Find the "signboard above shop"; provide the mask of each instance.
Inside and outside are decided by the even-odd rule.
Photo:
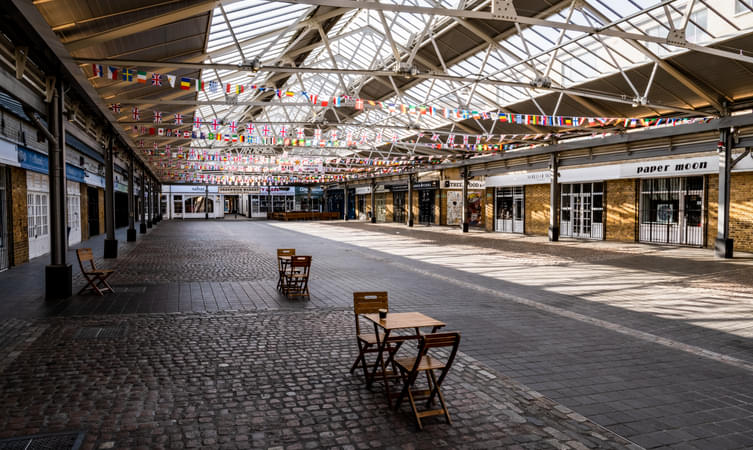
[[[444,189],[463,189],[463,180],[444,180],[442,187]],[[475,190],[485,189],[486,185],[485,180],[468,180],[468,189]]]
[[[358,195],[370,194],[371,192],[371,186],[361,186],[355,188],[355,193]]]
[[[571,168],[559,168],[559,183],[569,183],[599,181],[618,179],[653,178],[668,177],[680,177],[696,175],[714,174],[719,172],[719,156],[702,156],[698,157],[676,158],[671,159],[642,161],[607,165]],[[551,183],[551,171],[547,170],[531,172],[517,172],[487,177],[485,185],[499,187]],[[732,170],[733,172],[753,170],[753,158],[745,157]]]
[[[224,195],[234,195],[257,194],[261,194],[261,189],[257,186],[220,186],[218,192]]]
[[[416,190],[425,190],[436,189],[440,186],[438,180],[434,180],[432,181],[423,181],[414,183],[413,188]]]
[[[404,192],[408,191],[408,183],[402,183],[404,184],[399,184],[385,185],[386,189],[392,192]]]

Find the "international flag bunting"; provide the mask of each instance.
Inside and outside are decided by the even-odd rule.
[[[209,86],[210,92],[215,93],[217,90],[219,86],[219,82],[213,80],[209,82]]]
[[[122,81],[131,82],[133,82],[134,74],[135,76],[135,71],[131,69],[124,69],[122,72]]]
[[[194,127],[199,128],[201,127],[201,118],[198,116],[194,116]]]
[[[191,83],[189,78],[181,77],[180,89],[185,90],[189,90],[190,88]]]
[[[93,76],[96,77],[103,77],[103,69],[102,65],[96,64],[92,64],[92,68]]]
[[[240,94],[244,92],[244,85],[240,84],[238,85],[236,85],[235,93],[238,94]]]
[[[119,103],[114,103],[110,105],[110,109],[114,112],[112,113],[120,113],[121,108],[121,104]]]
[[[137,74],[137,82],[141,84],[146,84],[147,82],[147,75],[145,71],[139,71]]]
[[[167,78],[170,86],[172,88],[176,87],[175,86],[176,76],[174,75],[166,75]]]
[[[226,93],[231,93],[232,87],[233,86],[229,83],[226,83]]]
[[[229,127],[232,133],[235,133],[237,129],[237,126],[235,121],[231,121],[231,124],[230,122]]]
[[[204,91],[205,89],[205,83],[203,80],[197,79],[195,82],[195,86],[196,92]]]
[[[183,120],[182,115],[183,114],[177,113],[175,114],[174,115],[174,123],[177,125],[181,125],[183,124]]]
[[[357,99],[355,103],[355,109],[358,110],[363,110],[364,108],[364,104],[362,99]]]
[[[132,120],[136,121],[140,120],[140,115],[138,107],[132,107]]]
[[[212,128],[215,132],[218,128],[219,124],[216,118],[212,120]]]
[[[153,122],[156,123],[161,123],[162,119],[162,117],[161,112],[157,111],[154,111],[153,114]]]
[[[151,80],[152,82],[152,86],[162,86],[161,75],[158,73],[153,73],[152,76]]]
[[[286,91],[285,94],[286,97],[292,97],[296,94],[294,92],[290,91]]]
[[[117,80],[119,79],[118,74],[118,70],[116,67],[108,66],[108,71],[107,78],[113,80]]]

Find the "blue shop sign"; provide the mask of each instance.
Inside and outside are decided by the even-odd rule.
[[[48,163],[48,156],[19,146],[17,150],[19,163],[22,168],[47,175],[49,174]],[[66,163],[66,179],[72,181],[81,183],[85,183],[85,175],[84,170]]]
[[[66,163],[66,176],[67,180],[83,183],[85,182],[85,178],[84,170]]]

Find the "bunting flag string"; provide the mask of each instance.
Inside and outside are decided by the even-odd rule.
[[[506,113],[495,111],[484,111],[439,107],[428,105],[413,105],[361,99],[344,95],[333,97],[322,96],[304,91],[296,92],[251,84],[238,84],[226,83],[224,87],[214,80],[207,82],[205,80],[182,77],[177,87],[183,90],[190,90],[193,86],[197,92],[208,90],[212,92],[222,91],[238,95],[248,92],[260,92],[271,91],[278,99],[298,97],[315,107],[348,107],[358,110],[377,109],[394,114],[399,112],[403,114],[435,116],[450,119],[498,120],[502,123],[511,124],[564,128],[601,128],[610,127],[637,128],[655,126],[665,124],[669,125],[685,123],[688,118],[631,118],[566,116]],[[105,72],[101,64],[92,64],[91,70],[94,77],[120,81],[146,83],[147,72],[109,66]],[[175,87],[176,77],[172,75],[164,75],[154,72],[151,75],[151,85],[155,87],[163,86],[162,78],[166,77],[171,88]],[[700,119],[710,119],[708,116]]]

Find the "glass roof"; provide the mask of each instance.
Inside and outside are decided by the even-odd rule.
[[[652,53],[662,59],[686,50],[681,47],[654,42],[643,43],[648,51],[643,51],[622,38],[594,35],[537,25],[514,30],[498,43],[480,45],[471,56],[446,68],[446,73],[466,80],[425,79],[400,92],[396,89],[386,98],[370,100],[482,111],[498,111],[524,100],[535,99],[549,91],[532,89],[526,84],[540,76],[549,77],[553,87],[572,89],[583,83],[653,62]],[[317,35],[319,44],[310,47],[301,68],[326,68],[393,71],[396,51],[404,62],[416,44],[435,53],[441,48],[432,41],[433,33],[447,27],[464,27],[457,19],[401,12],[366,10],[351,10],[342,15],[326,34],[326,43],[315,23],[298,24],[311,17],[317,6],[257,0],[245,0],[214,9],[207,47],[208,63],[239,64],[260,56],[263,65],[273,65],[302,53],[294,47],[303,30],[308,39]],[[683,21],[688,1],[627,0],[618,2],[604,0],[585,0],[572,12],[568,6],[545,19],[591,27],[602,27],[612,24],[612,30],[664,38],[669,30],[669,18],[678,27]],[[402,140],[416,135],[418,129],[435,129],[454,126],[454,120],[435,115],[409,116],[384,110],[367,109],[347,118],[335,110],[340,119],[339,132],[374,137],[379,134],[388,143],[395,132]],[[693,3],[686,30],[688,42],[706,45],[752,29],[753,14],[731,14],[715,2],[700,0]],[[342,73],[313,73],[304,71],[288,76],[282,90],[313,93],[324,99],[344,95],[359,97],[361,89],[366,83],[379,83],[390,88],[390,78]],[[223,100],[227,95],[221,86],[241,83],[272,87],[279,74],[204,69],[200,77],[207,82],[218,82],[199,94],[198,100]],[[297,98],[273,98],[252,120],[282,123],[316,122],[322,118],[323,109],[301,104]],[[225,122],[242,119],[250,106],[199,106],[197,113],[205,122],[214,118]],[[387,0],[383,3],[455,9],[465,7],[465,0]],[[250,90],[237,96],[239,102],[251,101],[265,94]],[[473,82],[480,74],[496,82]],[[373,145],[359,144],[358,150],[373,149]],[[636,97],[642,95],[628,79]],[[557,111],[539,109],[541,114],[553,114]],[[625,92],[604,92],[610,95],[629,95]],[[473,30],[465,29],[464,34],[473,35]],[[472,3],[476,10],[483,4]]]

